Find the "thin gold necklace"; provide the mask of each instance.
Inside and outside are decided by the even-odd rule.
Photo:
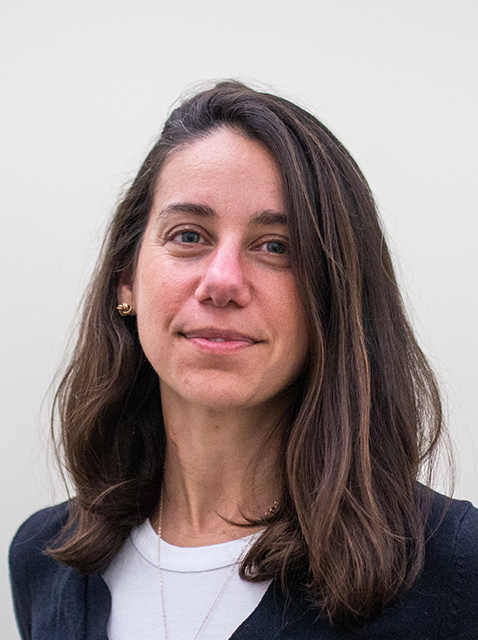
[[[254,541],[253,535],[243,546],[237,558],[231,567],[221,588],[201,624],[193,639],[196,640],[204,627],[218,601],[221,597],[225,589],[233,574],[235,567],[241,562],[245,555],[247,550]],[[162,522],[162,497],[160,501],[158,528],[158,566],[160,589],[163,621],[165,640],[168,640],[164,594],[164,589],[163,585],[161,564],[160,557]],[[279,502],[275,501],[271,508],[265,513],[265,517],[272,515],[277,508]]]

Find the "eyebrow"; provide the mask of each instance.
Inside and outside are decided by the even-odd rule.
[[[196,216],[208,219],[215,219],[217,216],[213,209],[205,205],[186,202],[179,202],[177,203],[172,203],[168,205],[159,212],[156,219],[158,220],[171,214],[178,213],[187,213]]]
[[[251,216],[249,222],[249,226],[272,225],[278,225],[287,226],[288,222],[286,214],[270,210],[266,210],[259,213]]]
[[[202,218],[212,220],[218,217],[215,211],[207,205],[187,202],[178,202],[169,204],[158,213],[157,220],[175,213],[187,213]],[[277,225],[287,226],[288,222],[286,214],[270,210],[265,210],[259,213],[251,215],[248,224],[250,226],[259,226],[264,225],[268,226]]]

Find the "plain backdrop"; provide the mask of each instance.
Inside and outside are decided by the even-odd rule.
[[[185,89],[200,81],[233,77],[258,84],[293,100],[319,116],[346,145],[363,170],[376,197],[390,241],[409,312],[421,342],[442,383],[457,462],[456,497],[478,502],[477,444],[478,186],[478,3],[474,0],[216,0],[3,0],[0,19],[1,101],[0,135],[1,205],[0,291],[1,351],[1,563],[0,634],[4,640],[18,639],[10,602],[6,558],[8,543],[17,527],[33,511],[64,498],[65,493],[53,469],[47,422],[51,399],[49,386],[61,362],[67,339],[77,325],[76,309],[95,261],[105,223],[123,186],[132,178],[173,103]]]

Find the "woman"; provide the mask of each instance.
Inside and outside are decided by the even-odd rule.
[[[18,532],[11,549],[11,574],[18,622],[23,638],[124,640],[134,638],[478,638],[478,511],[467,503],[448,500],[417,483],[417,476],[433,458],[442,428],[437,383],[408,325],[371,193],[362,174],[346,150],[320,122],[292,103],[229,81],[192,97],[174,110],[113,219],[88,295],[77,347],[57,395],[64,463],[77,491],[72,501],[33,515]]]

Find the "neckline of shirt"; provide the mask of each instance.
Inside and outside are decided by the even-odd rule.
[[[262,532],[260,531],[243,538],[218,544],[198,547],[178,547],[161,540],[161,568],[166,571],[181,572],[200,572],[228,567],[236,563],[241,552],[245,551],[247,545],[249,549]],[[138,553],[149,563],[158,567],[158,535],[147,518],[143,523],[132,530],[130,536],[131,541]]]

